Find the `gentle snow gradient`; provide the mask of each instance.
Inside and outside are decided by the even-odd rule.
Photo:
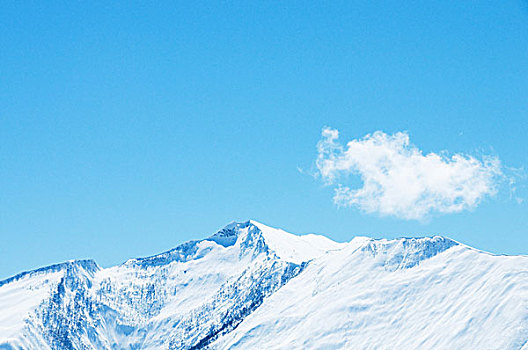
[[[468,155],[458,154],[449,157],[444,153],[431,153],[424,155],[421,150],[411,143],[407,132],[399,132],[392,135],[379,131],[351,141],[344,148],[338,141],[339,133],[337,129],[323,128],[322,139],[318,144],[318,157],[316,163],[318,174],[327,184],[335,186],[334,202],[340,206],[354,206],[368,213],[377,213],[384,216],[393,216],[405,219],[423,219],[433,212],[442,213],[455,213],[476,207],[484,197],[494,195],[497,191],[497,184],[502,175],[500,160],[496,157],[487,156],[480,160]],[[362,181],[362,187],[352,188],[345,184],[348,175],[359,175]]]

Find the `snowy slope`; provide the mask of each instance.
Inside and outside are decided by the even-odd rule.
[[[219,348],[289,348],[421,349],[521,349],[528,339],[528,257],[493,256],[456,244],[446,249],[452,243],[433,238],[434,245],[441,248],[437,251],[424,247],[428,239],[417,240],[351,242],[349,247],[315,261],[300,275],[269,298],[233,332],[225,336],[214,344]],[[431,254],[421,254],[427,248]]]
[[[208,238],[185,243],[167,252],[150,257],[130,260],[119,266],[103,269],[90,260],[72,261],[24,273],[0,282],[0,349],[271,349],[339,348],[370,349],[528,349],[528,256],[496,256],[470,248],[447,238],[437,237],[414,239],[380,240],[358,237],[347,243],[338,243],[317,235],[298,236],[252,221],[229,225]]]

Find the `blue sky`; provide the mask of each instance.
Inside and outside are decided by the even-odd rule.
[[[336,240],[348,241],[355,235],[387,237],[441,234],[494,253],[528,254],[528,213],[526,179],[517,178],[517,196],[527,199],[521,203],[511,197],[508,186],[501,186],[495,197],[486,197],[475,209],[417,220],[366,213],[354,207],[342,208],[333,203],[333,187],[305,173],[314,171],[321,131],[326,126],[338,129],[342,143],[379,130],[389,135],[404,131],[424,154],[442,152],[497,156],[505,167],[528,169],[528,3],[522,1],[412,2],[218,2],[134,4],[35,2],[3,3],[0,21],[0,277],[72,258],[93,258],[104,267],[135,257],[159,253],[187,240],[201,238],[233,220],[253,219],[296,233],[321,232]]]

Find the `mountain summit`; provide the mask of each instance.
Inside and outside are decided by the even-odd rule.
[[[144,258],[131,259],[118,266],[102,269],[92,260],[71,261],[19,274],[0,282],[0,349],[305,349],[309,348],[384,349],[454,349],[467,348],[490,349],[528,349],[528,256],[497,256],[476,250],[444,237],[377,240],[359,236],[346,243],[338,243],[319,235],[295,235],[252,221],[232,223],[207,238],[188,242],[164,253]]]

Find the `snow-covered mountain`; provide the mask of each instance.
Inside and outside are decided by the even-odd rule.
[[[377,240],[357,236],[348,243],[336,243],[322,236],[312,235],[298,236],[252,221],[230,224],[209,238],[185,243],[167,252],[147,258],[132,259],[119,266],[103,269],[92,260],[77,260],[25,272],[0,282],[0,349],[335,349],[528,349],[528,256],[497,256],[476,250],[444,237]]]

